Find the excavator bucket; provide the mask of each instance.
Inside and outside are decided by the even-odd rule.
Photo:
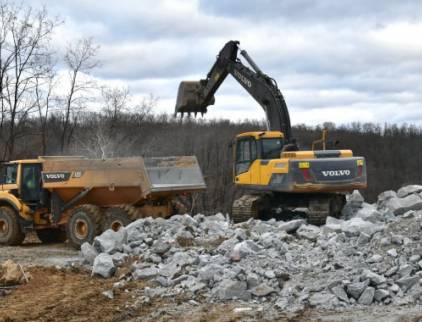
[[[207,112],[207,106],[214,104],[215,100],[213,96],[208,102],[200,95],[201,87],[203,86],[200,81],[182,81],[179,86],[177,98],[176,103],[175,114],[180,113],[183,115],[183,113],[202,113],[202,114]]]

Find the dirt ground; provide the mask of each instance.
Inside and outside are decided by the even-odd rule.
[[[411,322],[422,321],[422,307],[418,306],[387,307],[375,306],[365,309],[349,309],[345,311],[326,311],[310,309],[294,314],[290,314],[266,308],[258,303],[250,304],[233,301],[223,304],[209,303],[205,300],[192,303],[189,298],[181,296],[154,299],[146,303],[139,300],[143,294],[143,288],[151,286],[148,282],[138,281],[130,282],[123,288],[115,290],[113,300],[106,297],[103,292],[111,290],[117,278],[107,280],[96,277],[92,278],[89,271],[81,267],[62,268],[69,262],[77,262],[79,253],[65,244],[43,245],[30,237],[22,247],[0,247],[0,263],[12,258],[15,262],[22,264],[24,268],[32,277],[29,283],[16,288],[4,290],[0,289],[0,322],[23,321],[160,321],[324,321],[371,321]]]
[[[9,259],[10,259],[25,266],[63,266],[68,262],[79,261],[79,252],[65,244],[48,244],[50,245],[41,244],[37,237],[30,233],[26,238],[22,246],[18,247],[14,247],[0,246],[0,264]]]

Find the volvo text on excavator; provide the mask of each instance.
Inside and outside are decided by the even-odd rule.
[[[228,41],[222,49],[206,78],[199,81],[182,81],[179,87],[176,105],[176,113],[187,114],[207,113],[207,107],[215,103],[214,95],[228,74],[232,75],[240,84],[260,105],[265,110],[267,125],[266,130],[238,134],[235,140],[234,163],[233,168],[235,184],[249,192],[233,202],[232,217],[235,222],[241,222],[253,218],[283,218],[286,211],[301,207],[307,207],[308,222],[315,224],[324,224],[327,216],[339,217],[345,203],[345,194],[355,189],[364,189],[367,185],[365,158],[355,157],[351,150],[316,150],[300,151],[292,134],[289,112],[282,94],[279,89],[275,80],[264,73],[244,50],[239,50],[239,41]],[[238,56],[238,51],[251,67],[244,65]]]

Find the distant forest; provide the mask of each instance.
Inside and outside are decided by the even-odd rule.
[[[239,193],[232,183],[232,149],[230,145],[235,135],[244,131],[265,129],[264,123],[249,121],[234,123],[226,120],[186,119],[177,119],[165,114],[159,115],[152,113],[154,101],[147,101],[134,112],[125,112],[111,113],[107,109],[98,113],[86,113],[80,112],[74,115],[63,151],[61,149],[62,116],[53,113],[45,122],[37,117],[29,118],[18,127],[14,144],[13,153],[8,159],[37,157],[39,155],[85,155],[96,158],[126,156],[153,156],[196,155],[198,159],[208,186],[207,192],[199,196],[195,210],[204,212],[229,211],[234,197]],[[375,201],[377,194],[385,190],[396,189],[405,184],[422,184],[422,172],[419,168],[422,164],[422,129],[414,126],[379,125],[354,123],[346,126],[337,127],[329,122],[316,127],[300,125],[294,127],[293,133],[302,149],[310,148],[314,140],[320,138],[322,129],[326,127],[329,131],[328,148],[345,149],[352,149],[355,155],[365,156],[367,160],[369,188],[362,192],[369,201]],[[8,148],[7,135],[0,135],[0,148],[7,155]],[[9,123],[5,121],[2,130],[4,134],[8,131]]]
[[[154,113],[156,101],[153,97],[145,98],[143,102],[134,103],[127,88],[103,86],[91,74],[101,68],[101,62],[97,60],[98,47],[92,37],[70,42],[60,51],[55,51],[52,41],[55,30],[64,22],[49,15],[44,7],[38,10],[25,5],[4,1],[0,5],[0,99],[0,159],[5,160],[35,157],[41,155],[85,155],[98,158],[136,155],[151,156],[197,155],[208,185],[208,191],[199,198],[196,211],[228,211],[236,192],[232,183],[232,152],[230,144],[235,135],[244,131],[264,129],[264,123],[249,121],[237,123],[188,119],[180,120],[167,115]],[[407,183],[422,183],[422,128],[405,125],[401,126],[354,123],[346,126],[337,127],[333,124],[327,123],[318,127],[299,125],[294,127],[293,133],[302,149],[309,148],[314,140],[320,138],[322,128],[328,128],[330,142],[340,142],[334,147],[352,149],[356,155],[363,155],[367,158],[369,187],[364,193],[368,200],[374,201],[378,193],[388,189],[396,189]]]

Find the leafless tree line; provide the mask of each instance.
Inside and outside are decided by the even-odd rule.
[[[49,129],[47,125],[47,120],[52,113],[61,118],[62,125],[60,132],[60,150],[63,151],[70,141],[76,116],[75,110],[83,105],[86,98],[85,93],[90,89],[92,85],[87,74],[99,64],[95,57],[98,48],[91,38],[83,39],[69,44],[63,57],[52,51],[51,43],[54,30],[63,22],[56,18],[50,18],[45,8],[37,9],[12,2],[0,1],[0,131],[1,139],[4,143],[2,154],[2,159],[8,159],[13,156],[16,148],[16,141],[21,137],[26,135],[23,124],[34,115],[37,115],[41,123],[40,129],[42,140],[43,153],[47,151],[47,137]],[[64,65],[69,75],[60,78],[57,71],[57,63]]]

